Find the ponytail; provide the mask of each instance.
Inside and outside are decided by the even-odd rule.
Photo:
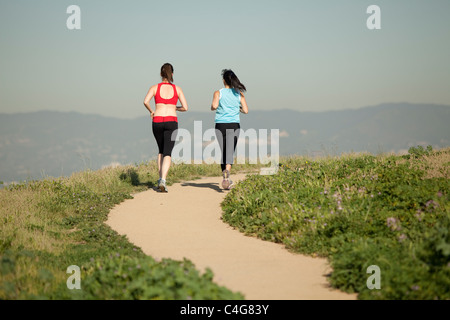
[[[163,79],[167,79],[170,83],[173,83],[173,75],[172,75],[174,71],[173,66],[169,63],[165,63],[161,68],[161,76]]]
[[[238,78],[232,70],[228,69],[224,69],[223,71],[222,69],[222,76],[226,84],[232,88],[239,92],[245,92],[246,90],[246,88],[244,84],[242,84]]]

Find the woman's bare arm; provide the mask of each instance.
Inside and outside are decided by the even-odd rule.
[[[219,91],[215,91],[214,93],[212,102],[211,107],[211,111],[215,111],[218,108],[219,104],[220,97],[220,93]]]
[[[182,89],[177,86],[176,88],[178,93],[179,100],[182,106],[176,108],[177,111],[184,112],[188,111],[188,105],[186,99],[182,90]]]
[[[155,86],[151,86],[144,100],[144,105],[150,113],[152,118],[153,118],[154,112],[151,108],[150,103],[151,100],[155,94]]]
[[[241,106],[240,111],[245,114],[248,114],[248,108],[246,100],[244,95],[241,92]]]

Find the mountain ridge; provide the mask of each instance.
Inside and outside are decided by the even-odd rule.
[[[156,145],[151,129],[151,121],[149,115],[130,119],[123,119],[94,114],[85,114],[74,111],[66,112],[46,110],[32,112],[8,114],[0,112],[0,180],[5,182],[38,179],[48,176],[66,176],[76,171],[88,169],[94,170],[112,164],[127,164],[147,161],[156,157]],[[298,111],[290,109],[276,110],[250,110],[249,114],[241,116],[241,127],[244,131],[250,128],[257,129],[280,129],[280,155],[305,155],[309,156],[332,155],[351,152],[368,152],[372,153],[387,152],[405,152],[409,147],[419,145],[432,145],[435,149],[450,146],[450,130],[448,126],[450,119],[450,106],[435,104],[386,103],[378,105],[354,109],[322,111]],[[214,112],[189,111],[185,113],[179,113],[179,127],[193,133],[194,121],[202,121],[202,131],[214,127]]]

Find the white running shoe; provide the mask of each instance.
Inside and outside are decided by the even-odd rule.
[[[222,185],[223,189],[228,189],[230,185],[229,175],[229,171],[227,170],[223,170],[223,178]]]
[[[162,178],[159,182],[158,187],[160,189],[160,193],[161,192],[167,193],[168,191],[166,184],[166,181],[163,179]]]

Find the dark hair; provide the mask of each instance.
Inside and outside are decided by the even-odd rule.
[[[161,68],[161,76],[163,79],[167,79],[168,81],[172,83],[173,81],[173,75],[172,75],[174,71],[173,66],[169,63],[165,63]]]
[[[224,69],[223,71],[222,69],[222,75],[223,79],[227,85],[236,90],[240,92],[245,92],[246,90],[246,88],[244,84],[242,84],[238,78],[232,70],[228,69]]]

